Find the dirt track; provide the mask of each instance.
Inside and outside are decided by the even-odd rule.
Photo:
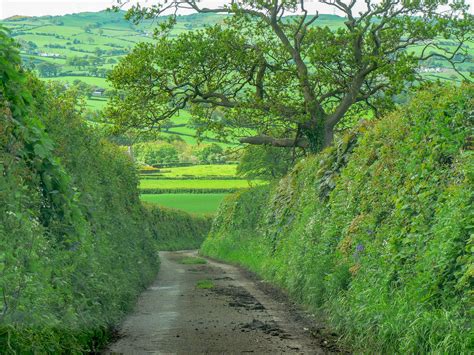
[[[140,354],[145,353],[174,353],[185,354],[208,353],[327,353],[330,348],[328,342],[311,336],[314,332],[304,315],[263,283],[255,280],[250,276],[236,267],[211,261],[201,265],[184,265],[180,263],[183,257],[197,255],[193,250],[181,252],[160,252],[161,264],[159,274],[154,284],[141,295],[133,313],[127,317],[119,330],[119,337],[108,349],[106,353]],[[208,289],[202,289],[196,286],[200,280],[211,280],[215,287]]]

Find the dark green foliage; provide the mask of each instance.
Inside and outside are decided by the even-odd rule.
[[[259,179],[272,180],[282,178],[289,170],[294,163],[296,152],[294,149],[283,149],[265,145],[261,146],[249,146],[245,147],[244,151],[239,161],[237,172],[238,175],[249,179]]]
[[[469,136],[472,132],[473,86],[466,85],[460,88],[434,86],[418,93],[408,105],[374,124],[360,126],[357,144],[353,135],[316,156],[305,159],[274,188],[261,187],[234,195],[228,198],[219,212],[211,232],[202,249],[205,254],[242,263],[285,288],[295,298],[326,314],[329,324],[341,334],[346,342],[357,350],[381,353],[469,353],[473,351],[472,321],[473,243],[473,155]]]
[[[219,145],[214,143],[213,144],[207,145],[205,146],[197,152],[197,156],[202,164],[214,164],[223,163],[226,161],[223,148]]]
[[[153,228],[153,237],[157,244],[160,250],[172,250],[195,249],[199,248],[210,230],[212,220],[210,216],[191,215],[183,211],[158,207],[152,204],[145,204],[147,212],[146,219]]]
[[[135,157],[139,163],[148,165],[155,166],[166,164],[175,164],[179,162],[178,151],[173,145],[166,143],[157,143],[149,142],[147,143],[141,143],[134,145],[134,151]]]

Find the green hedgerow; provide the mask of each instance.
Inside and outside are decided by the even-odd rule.
[[[473,171],[474,163],[471,138],[474,89],[473,85],[453,86],[433,85],[417,93],[408,104],[379,121],[363,124],[332,147],[299,163],[291,173],[273,187],[260,187],[228,197],[218,213],[212,230],[202,249],[205,254],[243,264],[283,287],[296,299],[327,315],[327,320],[355,350],[389,353],[465,353],[472,352],[474,344],[471,317],[473,270]]]

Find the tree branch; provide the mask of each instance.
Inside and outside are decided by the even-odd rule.
[[[305,148],[309,147],[309,143],[307,139],[303,138],[294,139],[290,138],[276,138],[268,136],[263,135],[261,136],[246,137],[239,139],[240,143],[245,143],[255,145],[268,145],[276,147],[296,147]]]

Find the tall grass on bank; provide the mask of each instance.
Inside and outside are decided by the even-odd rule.
[[[409,104],[375,123],[366,124],[324,152],[304,160],[278,184],[272,187],[259,187],[229,196],[220,207],[210,235],[201,248],[204,254],[241,263],[284,288],[296,299],[325,314],[330,325],[342,335],[342,340],[358,351],[385,353],[471,353],[474,349],[472,326],[473,238],[474,212],[473,206],[474,166],[472,140],[472,120],[474,88],[471,84],[460,87],[434,86],[418,93]]]

